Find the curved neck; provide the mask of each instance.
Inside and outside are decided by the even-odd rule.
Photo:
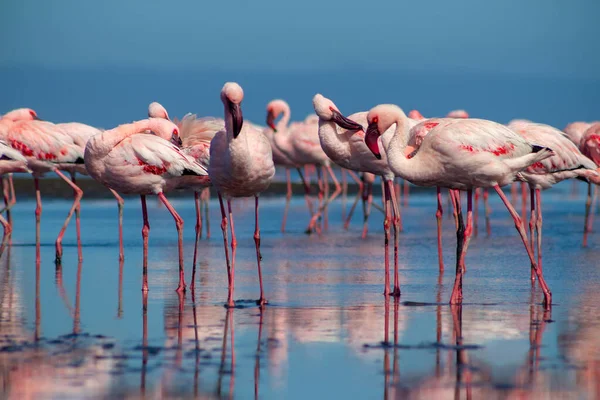
[[[103,145],[111,150],[125,139],[136,134],[148,133],[151,131],[158,136],[166,140],[170,139],[170,133],[165,132],[155,120],[151,119],[146,119],[127,124],[123,124],[116,128],[102,132],[99,136]]]
[[[230,110],[228,106],[225,102],[224,105],[224,114],[225,130],[229,141],[233,140],[233,117]]]
[[[277,122],[276,126],[278,131],[283,131],[287,130],[289,122],[291,116],[291,112],[289,108],[290,107],[285,107],[282,112],[283,114],[282,118]]]

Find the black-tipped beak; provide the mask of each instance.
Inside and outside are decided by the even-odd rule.
[[[171,142],[177,146],[181,147],[182,145],[182,141],[179,135],[177,135],[173,133],[171,138]]]
[[[273,113],[269,111],[267,114],[266,122],[268,126],[272,129],[275,134],[277,131],[276,127],[274,123],[275,119],[275,117]]]
[[[243,124],[243,119],[242,112],[240,104],[232,103],[234,102],[229,101],[229,108],[232,118],[233,137],[237,139],[237,137],[241,131]]]
[[[342,115],[339,111],[333,110],[331,110],[333,115],[332,120],[339,126],[345,129],[357,131],[363,129],[362,125],[359,124]]]
[[[378,128],[377,123],[371,123],[368,127],[365,136],[365,142],[367,146],[372,152],[379,161],[381,158],[381,154],[379,148],[378,140],[380,133]]]

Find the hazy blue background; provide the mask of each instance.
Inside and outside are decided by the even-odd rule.
[[[77,120],[105,127],[144,117],[147,104],[154,99],[163,103],[174,116],[190,111],[203,115],[222,115],[218,92],[225,80],[237,80],[245,89],[244,111],[247,118],[263,124],[265,103],[276,96],[289,100],[293,117],[302,118],[311,111],[311,97],[318,91],[335,100],[346,113],[367,109],[380,102],[394,102],[408,110],[416,107],[426,115],[440,115],[454,108],[465,108],[473,115],[503,122],[515,117],[525,117],[563,127],[568,121],[600,119],[600,23],[600,0],[577,0],[569,3],[556,0],[505,0],[493,3],[476,0],[451,1],[441,0],[398,2],[343,0],[261,1],[170,1],[108,0],[92,2],[77,0],[3,0],[0,5],[0,113],[19,106],[34,107],[43,118],[56,121]]]

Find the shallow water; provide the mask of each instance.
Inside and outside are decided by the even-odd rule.
[[[340,202],[331,207],[328,231],[320,236],[302,234],[308,217],[302,197],[293,198],[287,234],[279,233],[283,202],[275,198],[261,199],[263,274],[269,304],[262,313],[250,300],[258,297],[253,230],[253,200],[236,201],[234,208],[238,248],[236,271],[236,296],[239,308],[224,309],[227,287],[218,202],[210,202],[212,237],[201,239],[196,292],[177,295],[177,244],[173,221],[166,209],[150,199],[149,293],[146,298],[141,291],[141,213],[138,199],[127,199],[125,210],[125,263],[119,265],[116,206],[111,200],[84,200],[82,211],[83,263],[78,265],[74,224],[67,232],[61,269],[54,266],[54,240],[70,204],[63,201],[45,201],[42,219],[41,262],[36,276],[34,203],[23,199],[14,208],[13,247],[0,259],[0,392],[7,398],[49,397],[54,398],[176,397],[233,398],[511,398],[521,396],[537,398],[597,398],[600,394],[600,314],[598,302],[600,235],[591,234],[589,248],[581,249],[583,214],[583,185],[577,198],[570,195],[570,182],[544,194],[544,272],[554,297],[551,311],[543,310],[541,290],[530,285],[528,260],[511,220],[497,197],[492,195],[492,236],[485,237],[483,218],[479,221],[479,236],[472,239],[467,258],[463,307],[447,306],[453,282],[455,234],[453,221],[444,216],[445,274],[438,275],[435,230],[435,197],[426,193],[413,196],[404,211],[400,248],[402,299],[386,301],[382,295],[383,277],[382,215],[373,210],[368,238],[361,240],[361,217],[356,215],[349,231],[342,230]],[[173,204],[185,220],[186,280],[190,279],[194,237],[194,200],[176,199]]]

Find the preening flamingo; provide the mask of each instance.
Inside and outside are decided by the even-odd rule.
[[[33,171],[37,202],[36,211],[36,243],[39,243],[40,226],[42,207],[39,186],[39,178],[48,172],[54,172],[62,178],[75,191],[75,198],[65,222],[65,226],[69,222],[73,214],[79,207],[81,197],[83,193],[79,187],[65,176],[60,170],[75,168],[77,164],[84,164],[82,147],[76,145],[72,138],[56,125],[49,122],[39,120],[34,110],[29,110],[30,119],[13,122],[5,118],[0,119],[0,138],[6,140],[11,147],[19,151],[27,160],[28,168]],[[62,251],[61,243],[57,239],[56,246],[56,261],[60,262]],[[82,259],[81,245],[78,241],[78,256]]]
[[[529,166],[520,173],[528,183],[530,190],[531,216],[529,224],[532,251],[534,247],[534,229],[537,236],[537,266],[542,271],[542,213],[541,190],[546,189],[563,180],[574,178],[596,181],[600,180],[597,173],[595,163],[581,153],[576,145],[563,134],[560,130],[544,124],[532,123],[526,124],[522,123],[517,125],[508,125],[512,129],[522,135],[528,142],[539,144],[552,149],[554,153],[551,157],[539,161]],[[532,270],[531,279],[536,279]]]
[[[262,132],[243,120],[241,105],[244,95],[242,88],[237,83],[229,82],[223,86],[220,96],[224,106],[225,129],[218,132],[211,141],[210,150],[210,163],[208,171],[211,180],[218,192],[222,217],[221,227],[223,234],[225,254],[228,276],[228,292],[227,307],[235,306],[234,299],[235,257],[237,245],[231,202],[232,198],[255,196],[255,225],[254,238],[256,251],[260,289],[260,296],[257,303],[262,306],[267,302],[264,296],[261,265],[259,216],[259,194],[268,188],[275,173],[271,145]],[[231,262],[228,251],[227,228],[228,221],[223,202],[223,196],[227,202],[231,235]]]
[[[397,201],[393,184],[395,176],[389,167],[385,152],[373,155],[365,141],[365,136],[362,123],[366,124],[366,112],[356,113],[347,118],[343,116],[333,101],[317,93],[313,99],[313,106],[320,119],[318,132],[321,146],[327,156],[337,164],[349,170],[368,172],[381,176],[384,182],[384,234],[385,280],[384,295],[390,295],[389,262],[389,247],[390,225],[393,224],[394,230],[394,285],[391,295],[400,296],[400,289],[398,271],[398,250],[400,223],[400,209]],[[386,137],[392,135],[392,131],[385,133]]]
[[[383,144],[391,171],[396,175],[422,186],[437,186],[467,191],[468,209],[466,229],[463,229],[462,214],[460,207],[460,192],[456,192],[455,199],[459,216],[459,226],[457,230],[457,260],[456,277],[450,303],[462,303],[462,282],[465,269],[465,257],[472,231],[472,191],[474,187],[493,187],[499,195],[512,216],[544,293],[544,302],[549,307],[551,303],[551,293],[543,278],[542,271],[537,267],[532,250],[529,245],[523,222],[501,190],[501,186],[508,184],[515,180],[518,173],[528,166],[551,156],[552,150],[528,143],[520,136],[505,126],[490,121],[475,119],[444,119],[436,121],[426,121],[421,124],[436,123],[425,137],[419,149],[409,157],[405,153],[412,132],[406,129],[407,117],[401,109],[394,105],[385,104],[374,107],[367,116],[368,128],[364,140],[375,155],[380,155]],[[391,138],[380,135],[395,124],[397,128]],[[419,129],[418,125],[412,129]]]
[[[581,138],[579,144],[579,148],[581,152],[595,163],[597,168],[600,166],[600,121],[591,125],[585,132]],[[592,190],[591,187],[591,183],[588,183],[588,190],[586,204],[585,221],[584,230],[583,247],[587,246],[587,239],[589,231],[591,231],[591,221],[594,211],[590,212],[590,208],[594,202],[592,201],[591,194]],[[597,195],[597,185],[594,189],[594,199]]]
[[[91,177],[122,194],[140,194],[144,224],[142,229],[143,247],[143,279],[142,288],[144,292],[148,290],[147,273],[148,235],[150,227],[148,221],[145,195],[156,194],[173,216],[178,234],[179,266],[179,283],[177,291],[185,291],[183,252],[183,221],[164,195],[165,188],[176,186],[179,181],[189,175],[196,176],[207,176],[206,169],[170,141],[180,141],[178,128],[172,122],[162,119],[151,118],[123,125],[97,134],[88,140],[85,151],[85,165]],[[148,130],[155,134],[147,134]]]

